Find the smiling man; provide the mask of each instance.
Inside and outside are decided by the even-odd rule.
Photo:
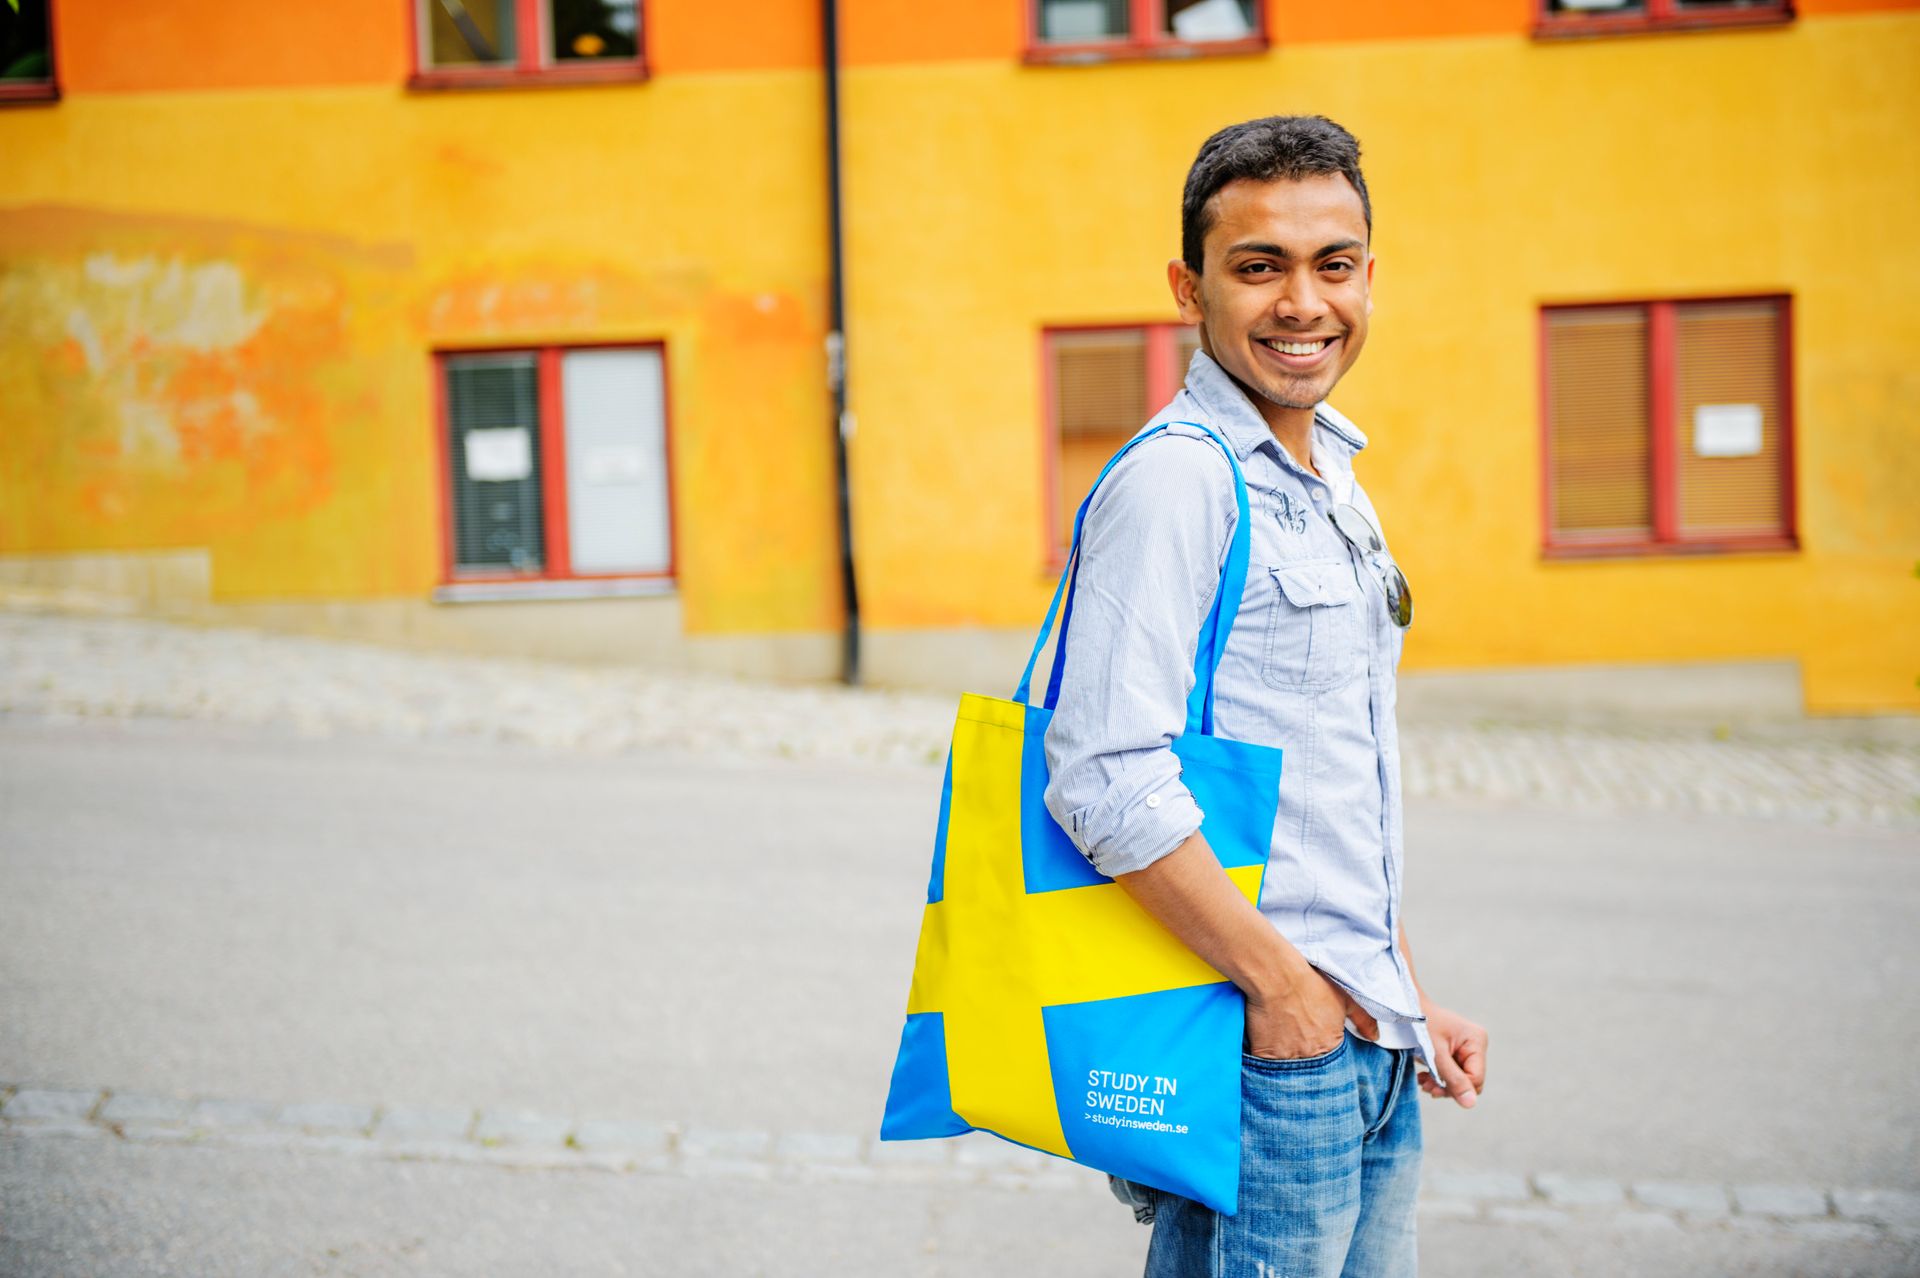
[[[1400,917],[1402,817],[1394,680],[1413,599],[1351,465],[1366,437],[1324,400],[1363,350],[1371,309],[1371,209],[1354,137],[1324,117],[1273,117],[1231,126],[1206,141],[1188,175],[1182,206],[1183,256],[1167,265],[1178,312],[1201,336],[1182,391],[1150,422],[1205,422],[1236,451],[1248,486],[1252,564],[1216,680],[1215,732],[1284,749],[1279,807],[1257,908],[1235,889],[1198,832],[1203,815],[1182,783],[1171,743],[1184,730],[1195,648],[1238,519],[1229,465],[1203,431],[1181,424],[1133,449],[1102,482],[1086,516],[1065,679],[1047,738],[1049,809],[1090,861],[1246,994],[1240,1203],[1233,1218],[1154,1188],[1116,1181],[1116,1190],[1153,1224],[1149,1276],[1288,1274],[1289,1278],[1403,1278],[1416,1272],[1415,1214],[1421,1143],[1416,1087],[1471,1109],[1484,1083],[1486,1031],[1429,1000],[1415,978]]]

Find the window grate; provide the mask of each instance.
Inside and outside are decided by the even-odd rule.
[[[452,357],[446,360],[451,478],[454,512],[456,571],[539,573],[545,564],[536,360],[533,355]]]

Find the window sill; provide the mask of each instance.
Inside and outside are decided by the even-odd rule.
[[[1032,45],[1024,51],[1023,60],[1027,65],[1082,66],[1118,62],[1152,60],[1185,60],[1210,57],[1264,54],[1270,46],[1264,34],[1235,40],[1195,42],[1172,40],[1153,42],[1125,42],[1119,41],[1074,45]]]
[[[1789,537],[1768,536],[1658,543],[1640,542],[1628,543],[1612,542],[1548,544],[1542,548],[1542,558],[1548,561],[1568,561],[1645,558],[1679,559],[1740,554],[1790,554],[1799,551],[1797,540]]]
[[[440,69],[416,71],[407,79],[406,86],[410,91],[428,92],[522,88],[538,88],[644,82],[650,77],[646,66],[639,62],[624,62],[619,64],[575,67],[555,67],[532,70],[512,68],[488,68],[466,71]]]
[[[54,81],[39,82],[14,82],[0,83],[0,106],[13,105],[43,105],[57,102],[61,96],[59,86]]]
[[[437,586],[431,595],[434,603],[472,603],[655,597],[677,593],[677,581],[671,577],[608,577],[567,579],[507,579],[458,581]]]
[[[1791,4],[1779,8],[1692,13],[1672,16],[1653,17],[1645,14],[1623,15],[1562,16],[1537,20],[1531,33],[1535,40],[1546,42],[1618,36],[1788,25],[1795,20]]]

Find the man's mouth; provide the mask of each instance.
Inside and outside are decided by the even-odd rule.
[[[1283,366],[1296,369],[1316,365],[1338,340],[1335,336],[1302,338],[1257,338],[1259,344],[1274,354]]]

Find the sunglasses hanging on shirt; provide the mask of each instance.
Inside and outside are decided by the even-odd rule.
[[[1385,557],[1384,539],[1365,514],[1352,505],[1344,503],[1333,507],[1330,521],[1346,540],[1362,555],[1385,594],[1390,618],[1400,629],[1407,629],[1412,622],[1413,608],[1410,586],[1398,566]]]

